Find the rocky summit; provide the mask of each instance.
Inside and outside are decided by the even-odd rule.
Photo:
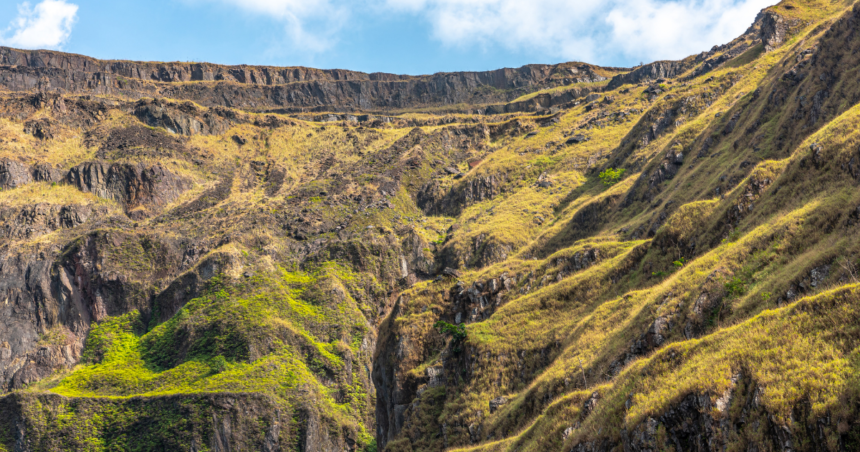
[[[296,68],[106,61],[50,51],[0,51],[0,451],[298,451],[307,452],[564,451],[860,451],[860,5],[851,0],[786,0],[761,12],[745,35],[698,55],[631,68],[605,68],[579,62],[493,71],[410,76]]]

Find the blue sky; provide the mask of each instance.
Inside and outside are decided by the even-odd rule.
[[[144,0],[33,0],[29,2],[7,0],[0,3],[0,45],[22,48],[49,48],[101,58],[153,61],[204,61],[223,64],[254,64],[349,69],[370,72],[421,74],[446,71],[486,70],[527,64],[581,61],[608,66],[629,66],[661,59],[675,59],[700,52],[739,36],[752,23],[758,11],[778,0]]]

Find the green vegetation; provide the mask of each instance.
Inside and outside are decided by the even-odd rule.
[[[301,386],[310,389],[310,397],[329,422],[362,432],[364,419],[370,414],[363,408],[367,390],[360,382],[368,378],[359,367],[341,383],[350,389],[350,397],[338,403],[332,390],[320,381],[343,369],[345,359],[352,359],[367,330],[363,316],[347,290],[340,299],[317,298],[316,291],[326,287],[348,287],[357,280],[349,271],[335,264],[326,264],[312,272],[288,272],[282,269],[272,274],[256,276],[242,285],[226,286],[217,278],[211,280],[205,295],[191,301],[167,322],[147,331],[138,312],[110,318],[94,326],[88,337],[81,366],[69,375],[48,381],[31,390],[48,389],[54,393],[70,397],[129,397],[232,392],[271,394],[283,407],[298,407],[292,391]]]
[[[455,325],[441,321],[437,321],[434,326],[439,333],[443,335],[449,336],[456,342],[461,342],[467,340],[467,332],[464,324]]]
[[[618,169],[608,168],[598,175],[600,179],[604,185],[611,186],[617,184],[622,178],[627,169]]]
[[[632,438],[647,438],[649,450],[681,450],[670,414],[710,425],[700,437],[727,450],[762,450],[774,443],[773,432],[790,432],[793,448],[857,449],[860,289],[857,285],[860,113],[852,20],[832,20],[852,2],[789,0],[771,8],[788,19],[788,42],[766,52],[757,33],[720,49],[661,87],[669,93],[653,98],[641,95],[654,79],[608,91],[608,82],[559,86],[579,63],[556,66],[546,85],[534,84],[517,103],[544,94],[575,96],[597,88],[606,101],[587,107],[580,97],[556,114],[471,114],[483,105],[437,105],[380,112],[380,120],[319,122],[323,113],[270,114],[208,107],[161,98],[167,116],[176,109],[208,126],[211,133],[181,137],[179,150],[135,146],[133,154],[104,145],[113,129],[141,123],[124,102],[104,95],[106,113],[75,109],[92,99],[65,97],[66,110],[49,104],[26,118],[53,120],[55,139],[41,140],[25,133],[21,118],[0,119],[1,157],[64,168],[91,160],[165,167],[189,182],[172,204],[125,213],[118,205],[61,183],[38,182],[0,192],[6,271],[38,259],[51,275],[21,285],[35,293],[41,321],[23,339],[52,359],[82,350],[81,360],[3,398],[0,411],[25,420],[31,450],[209,450],[225,424],[245,440],[229,450],[263,450],[277,422],[281,450],[298,449],[307,426],[365,452],[382,449],[371,436],[381,424],[403,426],[383,448],[389,452],[453,450],[518,451],[569,450],[586,443],[621,445]],[[0,416],[0,451],[15,449],[17,418]],[[493,99],[525,93],[482,87],[467,94]],[[458,270],[459,278],[437,278],[445,266]],[[576,145],[564,144],[579,133],[589,139]],[[242,92],[242,83],[222,81],[220,85]],[[387,405],[376,426],[376,402]],[[703,406],[685,414],[688,399]],[[620,70],[594,69],[607,78]],[[84,312],[89,320],[64,324]],[[181,89],[206,89],[198,81]],[[60,310],[48,294],[65,300]]]

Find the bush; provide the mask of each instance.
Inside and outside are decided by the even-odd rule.
[[[617,183],[622,179],[626,169],[620,168],[622,169],[607,168],[606,170],[600,173],[599,177],[603,184],[609,186],[613,185]]]
[[[226,359],[223,355],[219,355],[207,361],[209,366],[212,374],[218,374],[225,371],[228,367],[228,363]]]
[[[729,298],[737,298],[743,296],[746,292],[746,281],[738,277],[734,277],[733,279],[725,284],[725,289]]]
[[[455,342],[460,342],[464,341],[467,337],[467,333],[464,324],[455,325],[442,321],[438,321],[434,326],[437,331],[442,335],[451,336]]]

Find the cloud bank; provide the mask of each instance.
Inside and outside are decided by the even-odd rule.
[[[558,59],[585,61],[600,64],[622,61],[632,62],[682,58],[706,50],[713,45],[727,42],[741,34],[750,24],[756,13],[777,0],[403,0],[181,0],[193,3],[226,5],[256,16],[268,18],[282,24],[284,35],[278,38],[279,46],[310,54],[318,54],[332,49],[344,35],[353,18],[367,18],[377,16],[386,20],[417,20],[429,24],[430,38],[447,46],[470,50],[496,48]],[[64,0],[43,0],[33,6],[28,1],[18,5],[18,15],[0,35],[0,44],[13,47],[61,49],[69,40],[78,14],[79,6]]]
[[[17,48],[32,49],[60,49],[70,38],[73,26],[77,18],[78,6],[63,0],[44,0],[32,7],[28,1],[18,5],[18,15],[0,35],[0,44]]]
[[[743,33],[749,26],[758,11],[772,4],[777,0],[531,0],[527,2],[520,0],[385,0],[387,6],[394,10],[423,17],[431,26],[434,38],[447,45],[460,47],[497,45],[513,51],[528,52],[532,51],[560,58],[599,62],[610,58],[677,59],[705,50],[716,43],[725,43]]]
[[[778,0],[387,0],[184,0],[195,2],[227,4],[247,12],[283,22],[287,37],[283,45],[311,53],[329,51],[341,38],[352,17],[363,18],[375,16],[390,20],[418,20],[430,25],[431,38],[447,46],[468,49],[501,48],[508,51],[537,54],[544,57],[606,64],[613,61],[649,61],[661,59],[678,59],[709,49],[712,45],[725,43],[743,33],[749,26],[758,11]]]

